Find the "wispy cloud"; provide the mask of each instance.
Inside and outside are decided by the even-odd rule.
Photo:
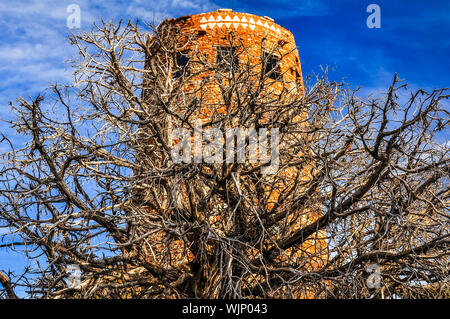
[[[0,75],[3,80],[0,84],[0,116],[4,118],[8,116],[7,101],[13,101],[19,96],[35,95],[47,87],[53,82],[67,82],[71,80],[71,72],[66,63],[75,53],[69,44],[67,38],[71,31],[66,25],[68,15],[67,8],[70,4],[77,3],[81,8],[81,29],[88,29],[101,18],[105,20],[132,19],[138,18],[151,22],[166,18],[212,10],[218,7],[210,1],[194,0],[151,1],[145,0],[124,1],[114,0],[101,0],[97,1],[81,0],[26,0],[15,2],[0,2]]]

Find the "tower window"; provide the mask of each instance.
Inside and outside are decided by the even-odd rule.
[[[179,53],[178,52],[175,59],[176,65],[175,67],[176,69],[173,76],[174,78],[178,78],[182,76],[183,75],[187,75],[189,71],[188,68],[189,59],[187,50]]]
[[[239,62],[238,57],[236,53],[236,47],[230,46],[219,46],[217,49],[217,55],[216,64],[218,68],[221,72],[228,73],[232,71],[236,72],[238,68]]]
[[[274,80],[281,80],[282,77],[280,65],[280,60],[278,56],[265,52],[263,54],[263,66],[264,74],[269,76],[268,77]]]

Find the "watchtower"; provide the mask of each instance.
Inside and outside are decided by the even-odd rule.
[[[171,105],[170,116],[165,110],[160,117],[154,116],[167,130],[167,139],[169,146],[174,146],[169,133],[175,128],[193,124],[198,119],[211,126],[226,117],[225,128],[239,125],[239,119],[231,116],[239,107],[245,107],[252,102],[252,96],[257,94],[259,101],[269,100],[270,110],[259,110],[259,121],[264,124],[269,122],[277,113],[277,103],[281,105],[300,99],[304,96],[304,90],[299,53],[292,33],[275,23],[273,19],[246,13],[234,12],[228,9],[220,9],[216,11],[166,20],[160,24],[157,30],[158,41],[149,42],[149,47],[157,52],[146,62],[156,74],[153,78],[154,83],[144,82],[144,96],[149,103]],[[311,178],[311,167],[288,166],[278,171],[277,181],[268,177],[268,185],[272,180],[272,185],[263,189],[264,204],[269,211],[277,205],[283,191],[289,193],[289,183],[294,184],[294,180]],[[310,259],[305,267],[314,268],[324,261],[322,257],[326,255],[326,243],[324,232],[313,236],[300,247],[293,247],[277,258],[280,263],[290,260]],[[285,222],[292,225],[290,233],[317,219],[320,214],[318,207],[310,207],[307,212],[301,211],[286,218]],[[229,203],[218,201],[216,206],[212,205],[206,216],[198,217],[209,220],[211,226],[218,220],[225,219],[220,213],[229,209]],[[182,266],[195,256],[186,255],[185,243],[174,244],[170,260]],[[188,207],[192,207],[192,200],[188,186],[178,187],[179,194],[177,204],[180,211],[186,211]],[[294,133],[288,138],[281,142],[286,150],[297,139],[304,138],[305,133]],[[165,100],[164,93],[155,100],[154,92],[162,86],[173,94]],[[303,126],[305,114],[297,113],[291,120]],[[276,223],[281,220],[273,222],[270,227],[275,226],[270,230],[272,239],[277,239]],[[217,233],[227,232],[226,226],[214,228]],[[249,259],[256,258],[258,252],[249,251]],[[231,86],[244,93],[239,97]],[[296,295],[300,297],[308,296],[304,291]],[[247,200],[258,202],[262,198],[252,198]],[[297,154],[302,151],[296,147],[293,152]],[[164,236],[162,232],[157,240],[161,241]],[[230,94],[223,94],[227,89],[231,89]],[[158,79],[159,69],[163,70]],[[158,258],[157,248],[154,255]],[[161,46],[166,46],[164,50],[160,50]],[[209,192],[206,185],[205,194]],[[208,174],[208,168],[203,167]]]

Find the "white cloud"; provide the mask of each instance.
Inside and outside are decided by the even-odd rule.
[[[183,0],[161,1],[152,1],[136,0],[130,2],[126,10],[127,14],[134,18],[138,17],[141,19],[151,21],[156,20],[157,22],[162,19],[176,17],[191,14],[212,11],[218,8],[218,6],[207,0]]]
[[[4,118],[8,111],[7,104],[10,100],[15,101],[17,97],[22,96],[34,95],[48,87],[50,83],[69,81],[71,71],[65,62],[73,57],[74,49],[69,44],[67,38],[71,31],[66,27],[66,20],[69,13],[65,12],[69,5],[75,3],[79,5],[81,10],[81,28],[87,30],[91,28],[93,22],[97,22],[102,18],[107,21],[113,18],[116,22],[121,18],[125,20],[139,18],[150,21],[167,18],[213,10],[217,7],[209,0],[173,0],[169,1],[145,0],[122,1],[116,0],[26,0],[14,2],[0,1],[0,75],[3,80],[0,84],[0,117]],[[2,123],[0,128],[3,132]]]

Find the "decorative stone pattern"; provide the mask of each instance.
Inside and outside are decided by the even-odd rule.
[[[281,34],[280,27],[273,23],[269,23],[263,19],[259,18],[255,19],[252,17],[247,18],[245,15],[240,17],[243,14],[238,14],[234,13],[223,15],[226,17],[222,17],[222,13],[218,13],[215,17],[215,14],[211,13],[208,17],[203,16],[200,21],[200,27],[204,30],[224,27],[228,29],[233,28],[238,31],[240,27],[244,31],[247,27],[251,30],[254,31],[256,27],[263,27],[271,31]]]

